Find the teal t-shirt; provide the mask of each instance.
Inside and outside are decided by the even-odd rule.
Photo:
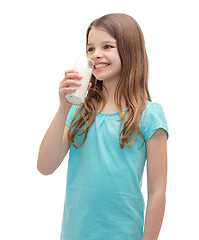
[[[64,208],[62,225],[61,240],[142,240],[143,233],[145,204],[141,190],[143,172],[146,160],[146,145],[139,149],[143,142],[139,136],[131,149],[127,146],[120,148],[119,141],[119,113],[114,113],[110,114],[104,113],[100,113],[96,118],[89,130],[86,140],[82,146],[77,149],[72,145],[70,145],[70,152],[68,166],[66,194]],[[161,128],[165,130],[168,138],[167,124],[161,104],[148,102],[145,110],[142,114],[140,122],[140,129],[145,141],[149,139],[157,129]],[[67,118],[66,124],[70,126],[72,119],[79,106],[72,106]],[[77,137],[74,139],[77,144],[82,140]]]

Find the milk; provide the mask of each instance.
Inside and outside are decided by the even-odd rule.
[[[92,73],[92,68],[86,67],[77,67],[73,69],[76,71],[77,71],[80,76],[82,76],[82,79],[80,80],[76,80],[81,82],[81,86],[71,86],[69,87],[76,88],[76,90],[75,92],[66,94],[65,98],[66,98],[67,101],[74,105],[79,105],[83,103],[87,93],[88,86]]]

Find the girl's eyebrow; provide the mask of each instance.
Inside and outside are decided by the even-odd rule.
[[[110,41],[112,40],[108,41],[103,41],[102,44],[106,44],[109,43],[116,44],[116,41]],[[93,45],[93,43],[88,43],[87,46]]]

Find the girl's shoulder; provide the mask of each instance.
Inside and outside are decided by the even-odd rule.
[[[151,107],[155,109],[161,107],[162,108],[161,104],[160,104],[156,102],[154,102],[147,100],[147,102],[145,110],[147,110],[151,108]]]
[[[163,109],[162,105],[156,102],[152,102],[147,100],[147,103],[145,108],[143,112],[142,113],[142,118],[146,117],[146,114],[149,118],[149,116],[158,114],[163,113]]]
[[[162,108],[161,104],[154,102],[147,101],[147,104],[145,110],[142,112],[140,120],[140,128],[141,132],[144,137],[145,141],[147,141],[153,134],[156,130],[160,128],[164,129],[167,133],[167,138],[169,137],[168,132],[167,123],[163,108]]]

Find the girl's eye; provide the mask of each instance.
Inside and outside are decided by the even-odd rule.
[[[109,45],[107,45],[106,44],[105,49],[109,49],[113,47]]]
[[[88,52],[90,52],[94,51],[94,48],[90,48],[89,47]]]

